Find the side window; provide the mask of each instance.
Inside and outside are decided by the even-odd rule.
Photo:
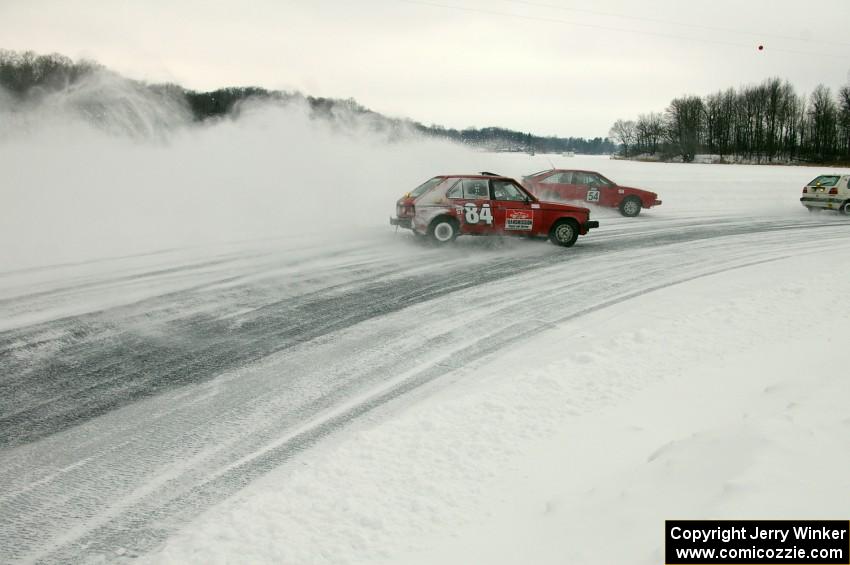
[[[488,181],[485,179],[465,179],[462,181],[463,189],[463,198],[468,199],[473,199],[477,200],[484,199],[489,199],[489,194]]]
[[[526,197],[525,193],[517,186],[513,182],[497,180],[493,181],[494,200],[511,201],[525,201]]]
[[[457,199],[463,198],[462,181],[457,181],[452,188],[448,190],[446,195],[448,198]]]
[[[592,175],[582,172],[573,172],[573,184],[581,186],[588,186],[592,184]]]
[[[589,174],[585,176],[587,176],[588,180],[588,185],[596,187],[605,187],[610,186],[610,183],[597,174]]]
[[[541,183],[548,184],[574,184],[574,173],[570,171],[563,172],[556,173],[541,181]]]

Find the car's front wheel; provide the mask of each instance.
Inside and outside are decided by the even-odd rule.
[[[628,217],[633,217],[638,216],[641,211],[642,207],[642,203],[638,198],[634,197],[629,197],[620,202],[619,209],[622,215]]]
[[[563,219],[557,221],[552,227],[550,231],[549,238],[552,243],[560,246],[569,247],[574,245],[579,235],[579,227],[576,221],[571,219]]]
[[[428,231],[428,237],[433,243],[441,245],[449,243],[455,240],[458,235],[458,226],[457,221],[452,218],[446,217],[439,217],[430,224]]]

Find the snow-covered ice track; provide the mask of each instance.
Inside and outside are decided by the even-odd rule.
[[[4,322],[0,342],[0,561],[76,562],[122,549],[126,556],[145,552],[181,523],[333,431],[393,399],[559,323],[653,290],[695,278],[818,249],[829,239],[847,250],[848,222],[797,216],[790,218],[757,218],[614,221],[567,251],[539,242],[510,242],[500,245],[479,239],[461,240],[454,249],[434,250],[416,246],[406,237],[377,236],[321,250],[243,251],[186,264],[122,263],[123,273],[109,268],[59,285],[47,269],[37,285],[18,283],[30,278],[16,273],[0,274],[0,313]],[[104,307],[103,295],[117,295]]]
[[[339,279],[339,267],[301,275],[303,291],[297,290],[299,282],[288,276],[266,284],[244,283],[227,270],[212,281],[150,297],[130,304],[36,324],[0,333],[0,362],[5,370],[0,377],[0,447],[10,447],[49,435],[139,399],[192,382],[200,382],[234,368],[244,366],[282,350],[381,315],[467,288],[568,260],[596,249],[613,237],[619,250],[755,231],[813,228],[813,224],[762,222],[754,224],[750,222],[720,223],[682,230],[665,227],[633,233],[624,241],[616,234],[576,249],[574,255],[559,255],[548,249],[533,249],[530,257],[513,254],[503,257],[477,248],[478,257],[461,257],[471,268],[459,265],[451,257],[427,257],[434,269],[416,269],[416,257],[407,257],[406,264],[369,257],[364,262],[344,264],[345,278]],[[108,292],[108,285],[155,279],[181,273],[190,277],[212,266],[230,266],[228,260],[221,259],[184,267],[176,267],[109,279],[106,283],[88,282],[55,291],[44,291],[0,301],[0,307],[47,300],[57,293],[77,295],[81,288]],[[255,271],[268,265],[264,262],[249,266]]]

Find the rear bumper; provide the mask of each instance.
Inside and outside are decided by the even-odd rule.
[[[822,198],[807,196],[805,196],[800,198],[801,203],[808,208],[812,208],[839,209],[843,201],[839,198]]]
[[[390,225],[395,226],[401,227],[407,229],[412,229],[412,218],[406,218],[390,217]]]

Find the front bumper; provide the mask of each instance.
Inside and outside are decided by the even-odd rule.
[[[599,227],[599,221],[588,221],[584,223],[584,227],[585,231]]]
[[[412,218],[406,218],[390,217],[390,225],[400,227],[407,229],[412,229]]]
[[[658,206],[662,204],[662,200],[655,200],[653,204],[653,206]]]

